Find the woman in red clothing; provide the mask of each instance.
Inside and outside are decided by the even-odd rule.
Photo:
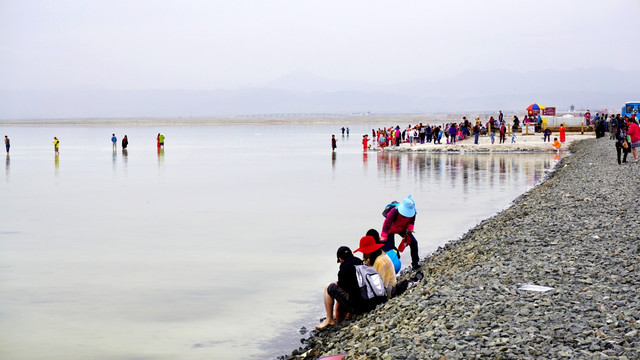
[[[566,130],[564,123],[562,124],[561,125],[559,129],[560,139],[561,144],[562,142],[563,144],[566,140],[565,136]]]
[[[631,120],[628,123],[629,128],[627,134],[630,138],[630,144],[632,153],[634,158],[633,162],[638,162],[638,157],[636,147],[640,146],[640,128],[638,124]]]

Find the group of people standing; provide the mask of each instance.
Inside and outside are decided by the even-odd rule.
[[[387,295],[385,299],[402,293],[408,286],[410,281],[397,282],[396,275],[401,269],[400,255],[408,244],[410,248],[412,268],[416,270],[420,268],[417,241],[413,235],[416,215],[415,203],[410,194],[399,203],[395,202],[388,205],[383,213],[385,219],[383,223],[381,233],[374,229],[367,230],[366,235],[360,239],[359,246],[354,252],[359,252],[363,254],[362,259],[356,257],[348,246],[340,246],[337,251],[337,262],[340,263],[337,282],[332,282],[325,287],[323,299],[326,313],[326,317],[322,323],[316,326],[319,331],[355,314],[360,314],[373,309],[379,303],[370,301],[362,296],[356,266],[365,265],[373,268],[380,276]],[[394,236],[399,235],[402,239],[401,243],[396,248]]]
[[[115,151],[117,148],[117,138],[114,133],[113,135],[112,133],[112,139],[111,137],[112,145],[112,149]],[[122,140],[122,149],[125,150],[126,150],[129,142],[128,143],[128,138],[125,134]]]
[[[53,140],[54,152],[55,156],[59,156],[60,146],[60,140],[54,136]],[[157,145],[158,149],[163,148],[164,146],[165,137],[163,133],[158,133],[157,138]],[[4,139],[7,156],[9,154],[11,145],[8,135],[5,135]],[[127,149],[129,142],[127,135],[124,136],[121,142],[122,149],[125,150]],[[115,151],[117,148],[117,142],[118,140],[115,134],[112,134],[111,140],[112,144],[112,149]]]
[[[440,144],[443,133],[441,126],[429,125],[431,124],[424,125],[421,123],[415,126],[409,125],[402,132],[400,126],[386,128],[372,129],[372,137],[376,140],[375,142],[383,151],[385,147],[392,146],[399,146],[403,142],[409,143],[412,146],[419,143],[421,144],[428,143]]]

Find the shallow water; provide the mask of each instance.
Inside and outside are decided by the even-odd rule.
[[[361,153],[361,134],[370,133],[372,125],[352,126],[351,137],[341,137],[335,125],[251,125],[190,126],[70,127],[5,127],[1,130],[12,139],[12,150],[4,165],[4,179],[0,182],[1,216],[0,231],[0,358],[7,359],[227,359],[274,358],[299,346],[301,325],[311,329],[323,315],[322,288],[336,277],[335,251],[341,244],[356,248],[360,237],[370,228],[381,229],[383,205],[412,193],[417,205],[416,235],[423,256],[466,232],[469,228],[507,206],[517,196],[538,183],[555,161],[553,154],[437,154]],[[127,153],[111,151],[110,136],[115,131],[118,138],[127,133],[130,143]],[[156,134],[161,131],[168,137],[162,152],[156,151]],[[61,139],[60,157],[53,157],[53,135]],[[337,152],[330,151],[330,134],[339,135]]]

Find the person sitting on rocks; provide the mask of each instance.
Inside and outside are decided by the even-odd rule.
[[[394,269],[396,274],[401,270],[401,266],[400,256],[398,250],[394,248],[385,252],[394,265]],[[366,236],[370,236],[374,238],[375,242],[379,244],[385,244],[380,240],[380,236],[377,230],[373,229],[369,229],[366,234]]]
[[[338,274],[338,281],[327,285],[324,292],[324,302],[326,313],[326,319],[320,324],[315,329],[322,330],[335,324],[336,320],[340,320],[346,314],[354,314],[362,313],[363,306],[360,294],[360,289],[358,283],[355,265],[362,265],[362,261],[359,258],[355,257],[349,247],[345,246],[341,246],[337,251],[337,262],[341,264]]]
[[[381,276],[383,284],[389,295],[392,288],[397,282],[395,274],[395,268],[393,262],[387,254],[381,250],[384,244],[376,243],[375,237],[369,236],[365,236],[360,239],[359,248],[353,252],[363,252],[363,262],[365,265],[373,267],[380,276]]]

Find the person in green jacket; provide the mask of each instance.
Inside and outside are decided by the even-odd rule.
[[[53,141],[54,147],[54,151],[56,156],[60,155],[59,154],[59,139],[56,137],[55,136]]]
[[[164,146],[165,138],[164,134],[160,133],[158,135],[158,146],[163,148]]]

